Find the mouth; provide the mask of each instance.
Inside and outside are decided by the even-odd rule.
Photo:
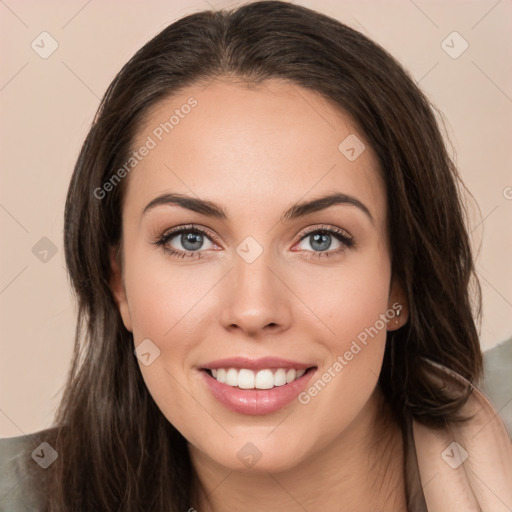
[[[206,364],[198,368],[208,390],[218,402],[232,411],[243,414],[252,415],[260,415],[272,413],[290,404],[305,389],[318,367],[313,365],[273,358],[265,358],[258,360],[254,360],[243,358],[230,358]]]
[[[313,366],[305,369],[303,368],[266,368],[256,371],[245,368],[238,369],[232,367],[203,369],[211,378],[222,384],[232,387],[248,390],[253,389],[266,390],[290,384],[304,376],[308,372],[312,371],[317,368]]]

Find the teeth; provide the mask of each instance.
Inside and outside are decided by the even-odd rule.
[[[237,384],[233,385],[238,385],[239,388],[244,389],[254,389],[255,385],[255,376],[254,372],[246,369],[242,369],[239,371],[233,369],[228,370],[238,374]]]
[[[239,373],[236,369],[232,368],[231,368],[227,370],[225,380],[225,384],[229,385],[230,386],[238,386],[238,373]]]
[[[217,369],[217,373],[216,377],[217,381],[221,383],[225,383],[226,377],[226,370],[224,369]]]
[[[275,383],[273,374],[271,370],[267,369],[259,371],[256,375],[254,388],[255,387],[258,389],[270,389],[274,387]],[[242,373],[243,369],[242,371],[239,373]],[[250,372],[253,373],[255,372]]]
[[[232,387],[238,387],[241,389],[271,389],[277,386],[282,386],[290,383],[303,376],[306,370],[286,369],[280,368],[274,371],[271,369],[265,369],[255,372],[248,369],[242,369],[238,370],[234,368],[219,368],[211,370],[212,375],[218,382],[227,384]]]
[[[281,386],[287,383],[286,380],[286,370],[282,369],[278,369],[274,375],[274,386]]]

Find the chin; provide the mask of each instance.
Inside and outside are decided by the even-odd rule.
[[[246,434],[242,439],[231,440],[229,446],[223,446],[213,452],[207,450],[203,452],[215,462],[230,471],[249,473],[274,473],[285,472],[297,467],[307,456],[307,449],[303,441],[305,437],[304,433],[300,436],[288,432],[280,436],[274,433],[251,437]],[[289,442],[294,439],[299,439],[303,442]]]

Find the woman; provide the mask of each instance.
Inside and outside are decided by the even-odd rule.
[[[369,511],[510,510],[511,498],[512,449],[501,420],[477,387],[483,362],[468,289],[473,279],[477,286],[456,171],[447,153],[429,102],[398,63],[373,41],[333,19],[288,2],[255,2],[230,12],[201,12],[174,22],[137,52],[109,86],[76,164],[65,208],[65,257],[79,304],[75,357],[54,428],[30,436],[9,448],[12,467],[19,472],[19,490],[31,499],[35,510],[173,511],[276,510]]]

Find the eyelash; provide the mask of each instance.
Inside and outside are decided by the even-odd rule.
[[[172,229],[161,234],[153,244],[161,248],[172,257],[201,259],[201,251],[187,251],[177,250],[166,245],[171,239],[180,234],[185,233],[193,233],[202,235],[218,243],[217,238],[207,231],[192,225]],[[309,230],[303,233],[299,241],[300,242],[309,236],[318,233],[333,235],[343,246],[335,250],[327,251],[309,251],[300,250],[295,252],[304,252],[308,253],[307,259],[316,258],[321,258],[339,254],[345,251],[346,249],[355,247],[354,239],[345,231],[340,229],[329,226],[321,226]]]

